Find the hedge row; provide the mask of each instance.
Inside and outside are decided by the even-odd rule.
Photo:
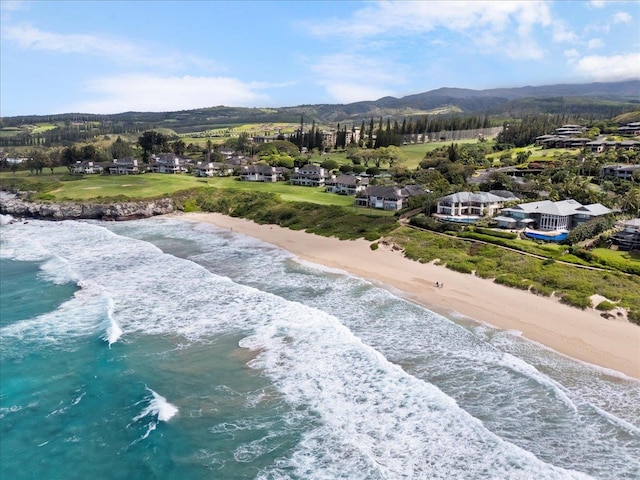
[[[474,231],[478,233],[506,239],[517,239],[517,234],[512,232],[496,230],[480,227],[475,226],[473,227],[469,227],[469,231]]]

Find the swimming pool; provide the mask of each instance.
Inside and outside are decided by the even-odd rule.
[[[568,236],[568,232],[564,232],[557,234],[544,234],[526,231],[525,234],[527,237],[539,240],[547,241],[558,242],[565,240]]]
[[[438,219],[442,221],[458,223],[470,224],[474,223],[482,217],[470,217],[448,216],[443,216],[441,215],[436,217]]]

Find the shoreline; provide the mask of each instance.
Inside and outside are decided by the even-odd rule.
[[[475,321],[485,323],[502,330],[518,331],[526,338],[569,357],[640,379],[640,327],[622,319],[604,319],[596,309],[581,310],[561,303],[554,299],[497,284],[491,280],[457,272],[430,263],[424,264],[408,259],[400,251],[381,244],[377,250],[370,250],[371,242],[362,239],[345,241],[332,237],[324,237],[300,231],[291,230],[275,225],[261,225],[249,220],[212,213],[168,214],[173,218],[206,223],[252,237],[284,249],[305,261],[344,271],[387,288],[402,292],[403,297],[445,316],[458,314]],[[440,289],[435,286],[436,282],[444,285]]]

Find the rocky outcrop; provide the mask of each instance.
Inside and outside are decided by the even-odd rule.
[[[175,211],[173,199],[168,198],[146,201],[117,202],[105,204],[74,202],[48,203],[42,202],[29,202],[18,196],[4,193],[0,199],[0,213],[7,214],[17,217],[26,217],[53,220],[82,219],[130,220],[171,213]]]

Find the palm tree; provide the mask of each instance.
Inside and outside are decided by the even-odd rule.
[[[633,213],[636,217],[640,217],[640,187],[635,186],[631,188],[627,194],[623,196],[622,203],[622,209],[625,211],[629,211]]]

